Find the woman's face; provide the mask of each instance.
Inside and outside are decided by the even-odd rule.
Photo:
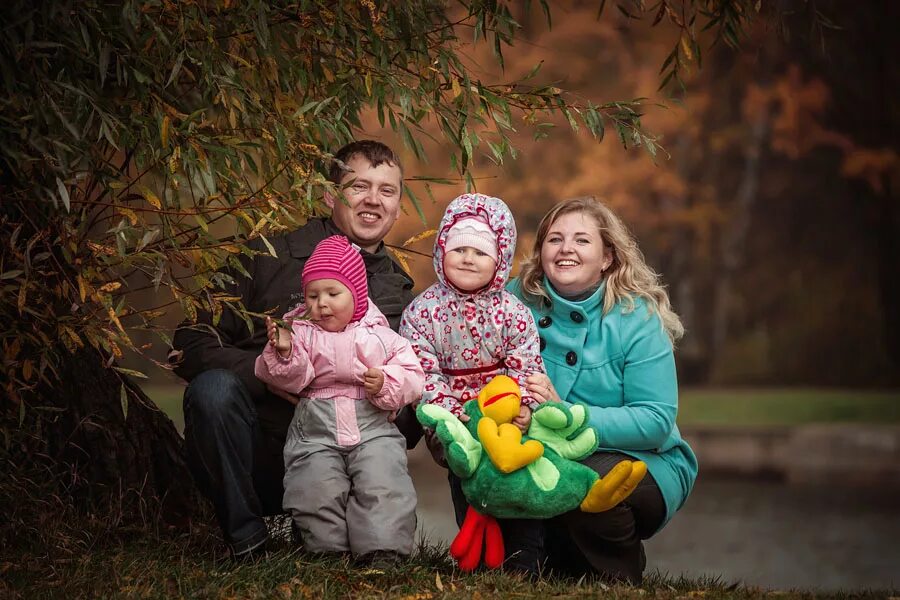
[[[581,212],[570,212],[558,217],[550,227],[541,247],[541,266],[549,281],[558,292],[565,296],[574,296],[600,284],[603,273],[612,261],[612,255],[605,250],[597,221],[591,216]]]

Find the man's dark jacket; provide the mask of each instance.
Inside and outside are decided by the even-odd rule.
[[[235,285],[225,291],[241,298],[247,311],[255,313],[267,313],[277,319],[302,302],[301,275],[304,264],[320,241],[332,235],[344,235],[331,219],[315,218],[293,232],[269,239],[278,258],[270,256],[261,240],[253,240],[248,244],[252,249],[264,252],[252,258],[241,256],[241,262],[250,275],[250,279],[232,270],[227,271],[235,280]],[[240,377],[256,403],[272,398],[264,386],[254,375],[254,364],[267,342],[264,319],[252,317],[253,333],[249,331],[245,321],[226,307],[213,334],[210,314],[200,314],[198,327],[184,322],[176,332],[173,341],[173,349],[183,351],[173,371],[188,382],[203,371],[219,368],[230,370]],[[375,253],[362,251],[367,273],[369,294],[396,332],[403,311],[413,298],[413,281],[388,254],[381,243]]]

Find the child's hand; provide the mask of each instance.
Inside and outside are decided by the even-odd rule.
[[[380,369],[370,368],[364,373],[364,387],[367,393],[371,395],[377,395],[382,390],[384,383],[384,377],[383,373]]]
[[[266,321],[267,336],[270,344],[278,351],[279,355],[285,358],[290,356],[292,344],[291,341],[291,332],[278,326],[271,318],[267,316]]]
[[[523,434],[526,433],[530,425],[532,417],[532,410],[527,406],[523,404],[520,407],[519,415],[512,420],[512,424],[516,426]]]

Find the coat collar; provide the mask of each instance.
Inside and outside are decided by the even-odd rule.
[[[308,220],[306,225],[295,230],[287,235],[287,239],[290,255],[295,258],[299,258],[304,259],[310,257],[317,244],[327,237],[334,235],[344,235],[333,221],[329,218],[313,218]]]
[[[308,259],[319,242],[328,237],[335,235],[346,235],[331,218],[320,218],[309,219],[306,225],[288,234],[287,239],[290,255],[295,258]],[[370,266],[377,263],[381,260],[391,260],[384,243],[380,242],[375,252],[371,253],[365,250],[359,250],[366,264]]]
[[[291,257],[304,260],[309,258],[318,243],[327,237],[334,235],[346,235],[338,227],[331,218],[318,217],[309,219],[306,225],[287,234],[287,243]],[[365,250],[360,251],[368,272],[375,273],[386,273],[395,272],[402,275],[410,284],[414,283],[410,276],[394,262],[387,250],[385,244],[381,242],[373,254]]]
[[[573,313],[578,313],[587,321],[602,319],[603,311],[603,301],[606,284],[605,279],[593,294],[583,300],[577,301],[568,300],[559,294],[545,276],[543,284],[551,301],[549,315],[563,317],[568,320]]]

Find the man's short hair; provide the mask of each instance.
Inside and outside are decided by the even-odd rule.
[[[372,140],[361,140],[348,143],[337,151],[329,169],[328,179],[335,184],[340,184],[345,174],[349,172],[346,163],[357,155],[364,157],[374,168],[386,163],[396,166],[401,170],[401,183],[403,175],[403,168],[399,158],[390,147],[380,142]]]

